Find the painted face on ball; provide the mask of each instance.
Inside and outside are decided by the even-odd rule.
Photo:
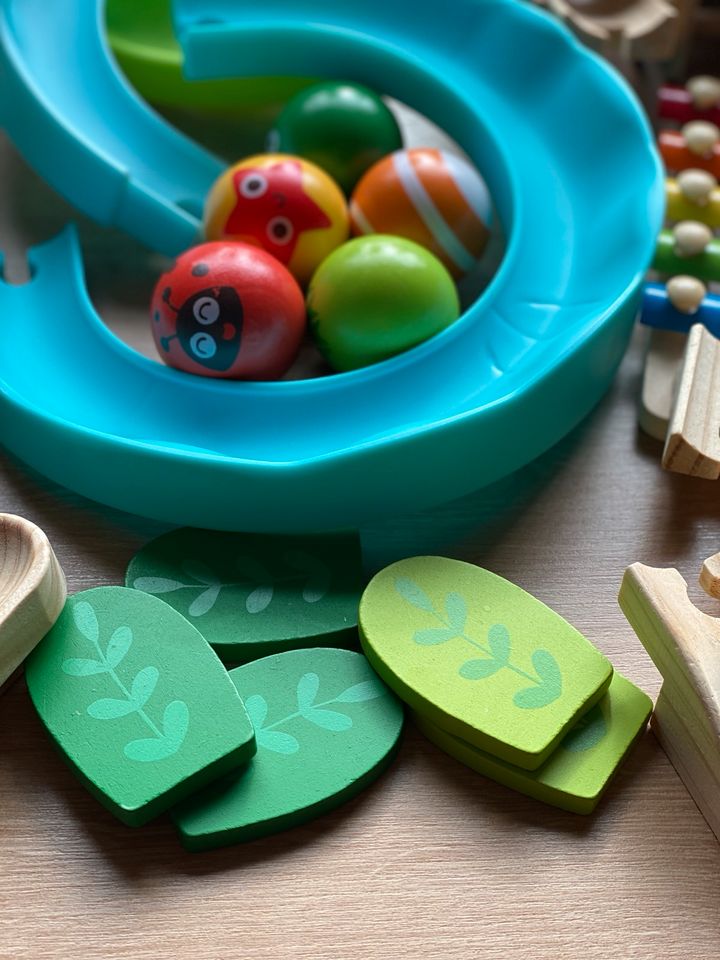
[[[244,315],[242,303],[236,290],[232,286],[207,287],[190,296],[178,307],[171,302],[172,291],[169,286],[163,291],[162,299],[176,314],[176,329],[174,334],[160,339],[160,347],[168,353],[171,341],[177,339],[184,353],[197,364],[214,371],[227,371],[237,359],[240,349]]]
[[[225,234],[260,245],[282,263],[288,264],[292,258],[299,238],[305,231],[330,227],[332,221],[320,207],[303,189],[301,164],[297,161],[285,160],[263,168],[245,168],[235,171],[233,182],[237,200],[225,226]]]

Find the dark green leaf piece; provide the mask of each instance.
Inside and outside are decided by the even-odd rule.
[[[148,594],[120,587],[101,587],[69,597],[60,618],[26,662],[27,685],[36,710],[59,748],[89,790],[120,819],[131,825],[140,825],[208,783],[247,763],[256,750],[252,723],[225,668],[199,632],[168,604]]]
[[[375,674],[363,655],[346,650],[316,648],[278,653],[229,672],[256,726],[258,752],[249,767],[184,802],[171,813],[185,846],[193,851],[230,844],[292,827],[328,811],[361,791],[387,766],[395,752],[403,723],[403,706]]]
[[[241,663],[287,649],[329,644],[345,646],[357,644],[357,612],[364,581],[359,537],[353,533],[301,536],[272,536],[215,532],[186,528],[170,532],[148,543],[131,561],[126,574],[126,586],[159,596],[191,621],[227,663]]]

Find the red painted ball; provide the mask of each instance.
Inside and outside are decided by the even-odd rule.
[[[166,364],[189,373],[218,378],[246,380],[270,380],[282,376],[292,364],[298,352],[306,327],[306,317],[303,294],[297,282],[287,269],[269,253],[246,243],[219,241],[202,244],[185,251],[159,279],[154,290],[151,307],[151,323],[157,349]]]

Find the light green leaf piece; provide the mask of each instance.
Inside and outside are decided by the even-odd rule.
[[[417,630],[413,635],[413,639],[416,644],[423,646],[430,646],[444,643],[452,639],[456,636],[456,630],[439,627]]]
[[[270,604],[273,598],[274,591],[272,586],[268,585],[261,585],[251,592],[248,596],[245,605],[246,609],[249,614],[258,614],[264,612]]]
[[[131,689],[131,697],[137,710],[144,707],[154,692],[159,678],[159,672],[155,666],[148,666],[139,671],[133,679]]]
[[[415,583],[407,577],[399,577],[395,579],[395,588],[400,596],[415,607],[429,612],[433,611],[433,606],[432,602],[424,591]]]
[[[207,784],[248,763],[256,749],[253,726],[228,672],[196,628],[162,599],[137,590],[120,587],[100,587],[69,597],[56,623],[26,661],[26,679],[31,699],[49,734],[90,791],[122,821],[135,826],[146,822]]]
[[[260,695],[252,695],[244,701],[246,710],[256,732],[262,728],[268,713],[268,704],[264,697]]]
[[[611,682],[612,666],[574,627],[542,602],[501,577],[466,562],[443,557],[421,556],[397,561],[375,575],[364,592],[358,613],[362,648],[380,677],[417,713],[448,732],[509,763],[531,770],[539,768],[550,756],[581,715],[599,701]]]
[[[106,665],[99,661],[93,659],[69,658],[62,662],[61,668],[64,673],[70,676],[80,677],[106,673],[108,669]]]
[[[185,585],[182,582],[172,579],[160,577],[136,577],[130,585],[135,589],[152,594],[157,595],[176,591]]]
[[[116,668],[123,660],[129,651],[132,644],[133,638],[132,630],[127,626],[119,626],[112,634],[109,641],[105,655],[108,666],[112,669]]]
[[[459,593],[451,592],[447,594],[445,602],[445,609],[449,624],[456,633],[462,633],[465,628],[467,617],[467,610],[464,598]]]
[[[503,664],[489,657],[484,659],[471,659],[462,664],[459,669],[459,674],[464,678],[470,680],[476,680],[490,677],[503,667]]]
[[[341,703],[357,703],[375,699],[384,695],[387,693],[387,689],[377,678],[373,678],[350,687],[341,693],[336,698],[336,702]]]
[[[275,753],[286,755],[296,754],[300,748],[299,742],[294,736],[280,731],[261,729],[256,732],[258,747],[269,750]]]
[[[210,587],[193,600],[188,609],[188,614],[192,617],[199,617],[204,615],[210,611],[214,606],[220,593],[221,587],[216,585]]]
[[[493,656],[498,662],[504,666],[508,664],[510,658],[511,644],[509,632],[503,624],[495,624],[488,630],[488,644]]]
[[[301,714],[311,708],[316,698],[318,692],[320,680],[316,673],[309,672],[305,674],[299,679],[297,687],[297,707]]]
[[[101,698],[89,704],[87,708],[87,713],[96,720],[112,720],[124,717],[136,711],[137,707],[134,701],[126,699],[106,698]]]
[[[574,753],[581,753],[594,748],[606,736],[608,728],[602,707],[598,704],[581,718],[561,742],[561,748]],[[607,707],[609,711],[609,702]]]
[[[229,672],[251,715],[268,725],[257,729],[258,752],[250,767],[199,793],[171,812],[185,847],[196,850],[225,845],[285,829],[315,817],[354,796],[375,779],[394,757],[403,722],[403,706],[375,675],[364,656],[339,648],[311,648],[289,651],[265,657]],[[297,705],[306,706],[313,697],[315,702],[301,713]]]
[[[360,539],[356,532],[294,536],[230,533],[186,528],[172,531],[148,543],[132,560],[125,575],[127,586],[158,594],[172,607],[201,628],[203,635],[222,659],[234,665],[296,647],[357,646],[357,613],[364,580]]]
[[[616,671],[605,695],[590,711],[581,717],[544,764],[534,770],[523,769],[477,748],[437,726],[416,712],[413,717],[417,726],[436,745],[470,768],[526,795],[575,813],[588,814],[592,812],[634,743],[645,729],[652,707],[651,699]],[[483,790],[483,782],[479,781],[476,788]]]
[[[195,560],[187,560],[182,565],[183,572],[200,583],[210,586],[219,586],[221,582],[209,565],[201,561]]]
[[[345,714],[332,710],[315,708],[303,714],[304,718],[316,726],[328,731],[339,732],[348,730],[354,725],[351,717]]]
[[[91,604],[86,601],[80,601],[73,608],[73,617],[76,627],[83,636],[93,644],[97,643],[99,635],[99,629],[97,617],[94,609]]]

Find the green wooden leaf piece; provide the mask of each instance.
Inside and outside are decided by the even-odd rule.
[[[436,725],[507,762],[529,769],[539,768],[582,715],[592,708],[607,690],[613,667],[578,631],[540,601],[497,575],[467,563],[442,557],[416,557],[396,562],[376,575],[365,590],[360,604],[359,625],[363,649],[381,678],[416,711]]]
[[[115,815],[132,826],[144,823],[191,793],[247,763],[256,748],[252,723],[225,668],[194,626],[163,601],[144,592],[118,587],[101,587],[70,597],[59,619],[27,661],[26,675],[29,692],[38,714],[65,757],[86,786]]]
[[[404,722],[402,705],[374,673],[363,655],[342,649],[313,648],[286,652],[267,657],[230,671],[230,675],[256,723],[258,752],[247,769],[229,777],[184,802],[171,812],[185,847],[194,851],[250,839],[291,827],[322,814],[360,792],[391,762]]]
[[[460,675],[465,679],[474,680],[483,679],[491,676],[504,667],[502,663],[491,658],[485,658],[483,659],[472,659],[467,661],[460,666],[459,671]]]
[[[645,727],[652,708],[652,702],[648,696],[616,672],[606,693],[596,705],[576,723],[543,765],[536,770],[530,771],[511,765],[443,730],[418,713],[413,716],[420,730],[440,748],[467,766],[515,790],[563,809],[584,814],[592,812],[616,771]]]
[[[355,645],[357,641],[357,612],[363,583],[361,550],[358,534],[335,534],[304,536],[273,536],[214,532],[186,528],[170,532],[147,544],[131,561],[126,574],[126,586],[160,596],[195,625],[227,663],[240,663],[287,649],[325,645]]]

